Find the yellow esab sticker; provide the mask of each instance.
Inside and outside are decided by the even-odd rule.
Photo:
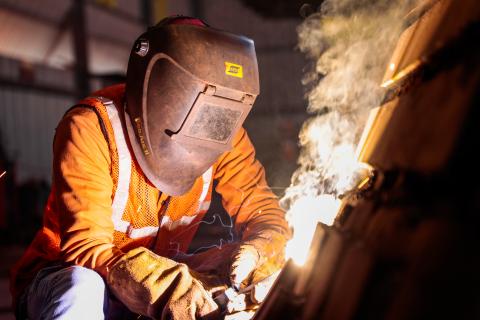
[[[227,75],[240,78],[243,78],[243,67],[240,65],[233,63],[229,62],[225,62],[225,68],[226,66],[225,73]]]

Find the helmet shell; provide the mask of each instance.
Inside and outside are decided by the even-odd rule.
[[[150,29],[139,37],[133,46],[128,65],[126,88],[126,123],[130,141],[135,157],[148,179],[161,191],[171,195],[182,195],[191,188],[195,180],[205,172],[218,158],[221,154],[230,149],[233,137],[241,126],[259,92],[258,69],[253,40],[209,27],[183,24],[164,24]]]

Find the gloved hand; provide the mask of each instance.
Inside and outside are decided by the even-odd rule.
[[[140,247],[130,251],[118,261],[114,265],[108,272],[107,283],[117,298],[125,304],[131,311],[156,319],[195,319],[199,317],[214,317],[218,311],[218,307],[200,281],[191,274],[187,266],[164,257],[158,256],[146,248]]]
[[[250,311],[256,310],[261,302],[263,302],[281,271],[277,271],[269,277],[238,291],[231,288],[226,289],[221,297],[217,297],[217,301],[226,311],[230,315],[237,314],[240,312],[247,311],[247,313],[242,313],[242,317],[250,314],[249,320],[253,314]],[[231,319],[235,319],[235,317],[230,317]]]
[[[253,245],[248,244],[244,245],[240,245],[234,253],[232,257],[232,263],[230,271],[230,277],[231,283],[234,288],[238,290],[242,289],[246,287],[253,282],[251,278],[253,278],[255,271],[259,264],[261,256],[257,249]]]
[[[251,287],[247,290],[250,300],[255,304],[261,303],[264,299],[270,288],[273,284],[275,277],[271,277],[272,281],[262,281],[270,277],[282,268],[284,263],[284,246],[286,239],[284,236],[275,232],[264,232],[261,236],[257,236],[257,238],[249,240],[243,242],[233,254],[230,272],[230,278],[232,286],[241,292],[245,291],[246,287]]]

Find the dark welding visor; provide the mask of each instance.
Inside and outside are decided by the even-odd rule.
[[[229,150],[232,146],[231,142],[235,132],[237,132],[251,109],[252,105],[229,99],[200,93],[181,128],[178,132],[170,134],[172,139],[186,145],[191,144],[201,145],[211,149],[215,149],[223,151]]]

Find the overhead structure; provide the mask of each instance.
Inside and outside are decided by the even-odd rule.
[[[320,7],[323,0],[311,0],[307,1],[301,0],[280,0],[282,1],[268,0],[259,1],[253,0],[242,0],[247,6],[253,9],[257,12],[263,16],[267,18],[301,18],[309,15],[319,10]]]
[[[73,36],[76,1],[57,1],[51,0],[35,2],[24,0],[13,1],[7,0],[0,3],[0,55],[33,64],[45,65],[62,69],[72,68],[76,60],[73,46]],[[131,45],[138,35],[142,33],[145,27],[139,12],[135,15],[130,15],[122,11],[105,8],[90,1],[85,1],[85,26],[86,42],[88,42],[89,70],[91,74],[122,73],[126,70]],[[129,4],[133,6],[131,11],[135,13],[137,1],[133,1]]]

